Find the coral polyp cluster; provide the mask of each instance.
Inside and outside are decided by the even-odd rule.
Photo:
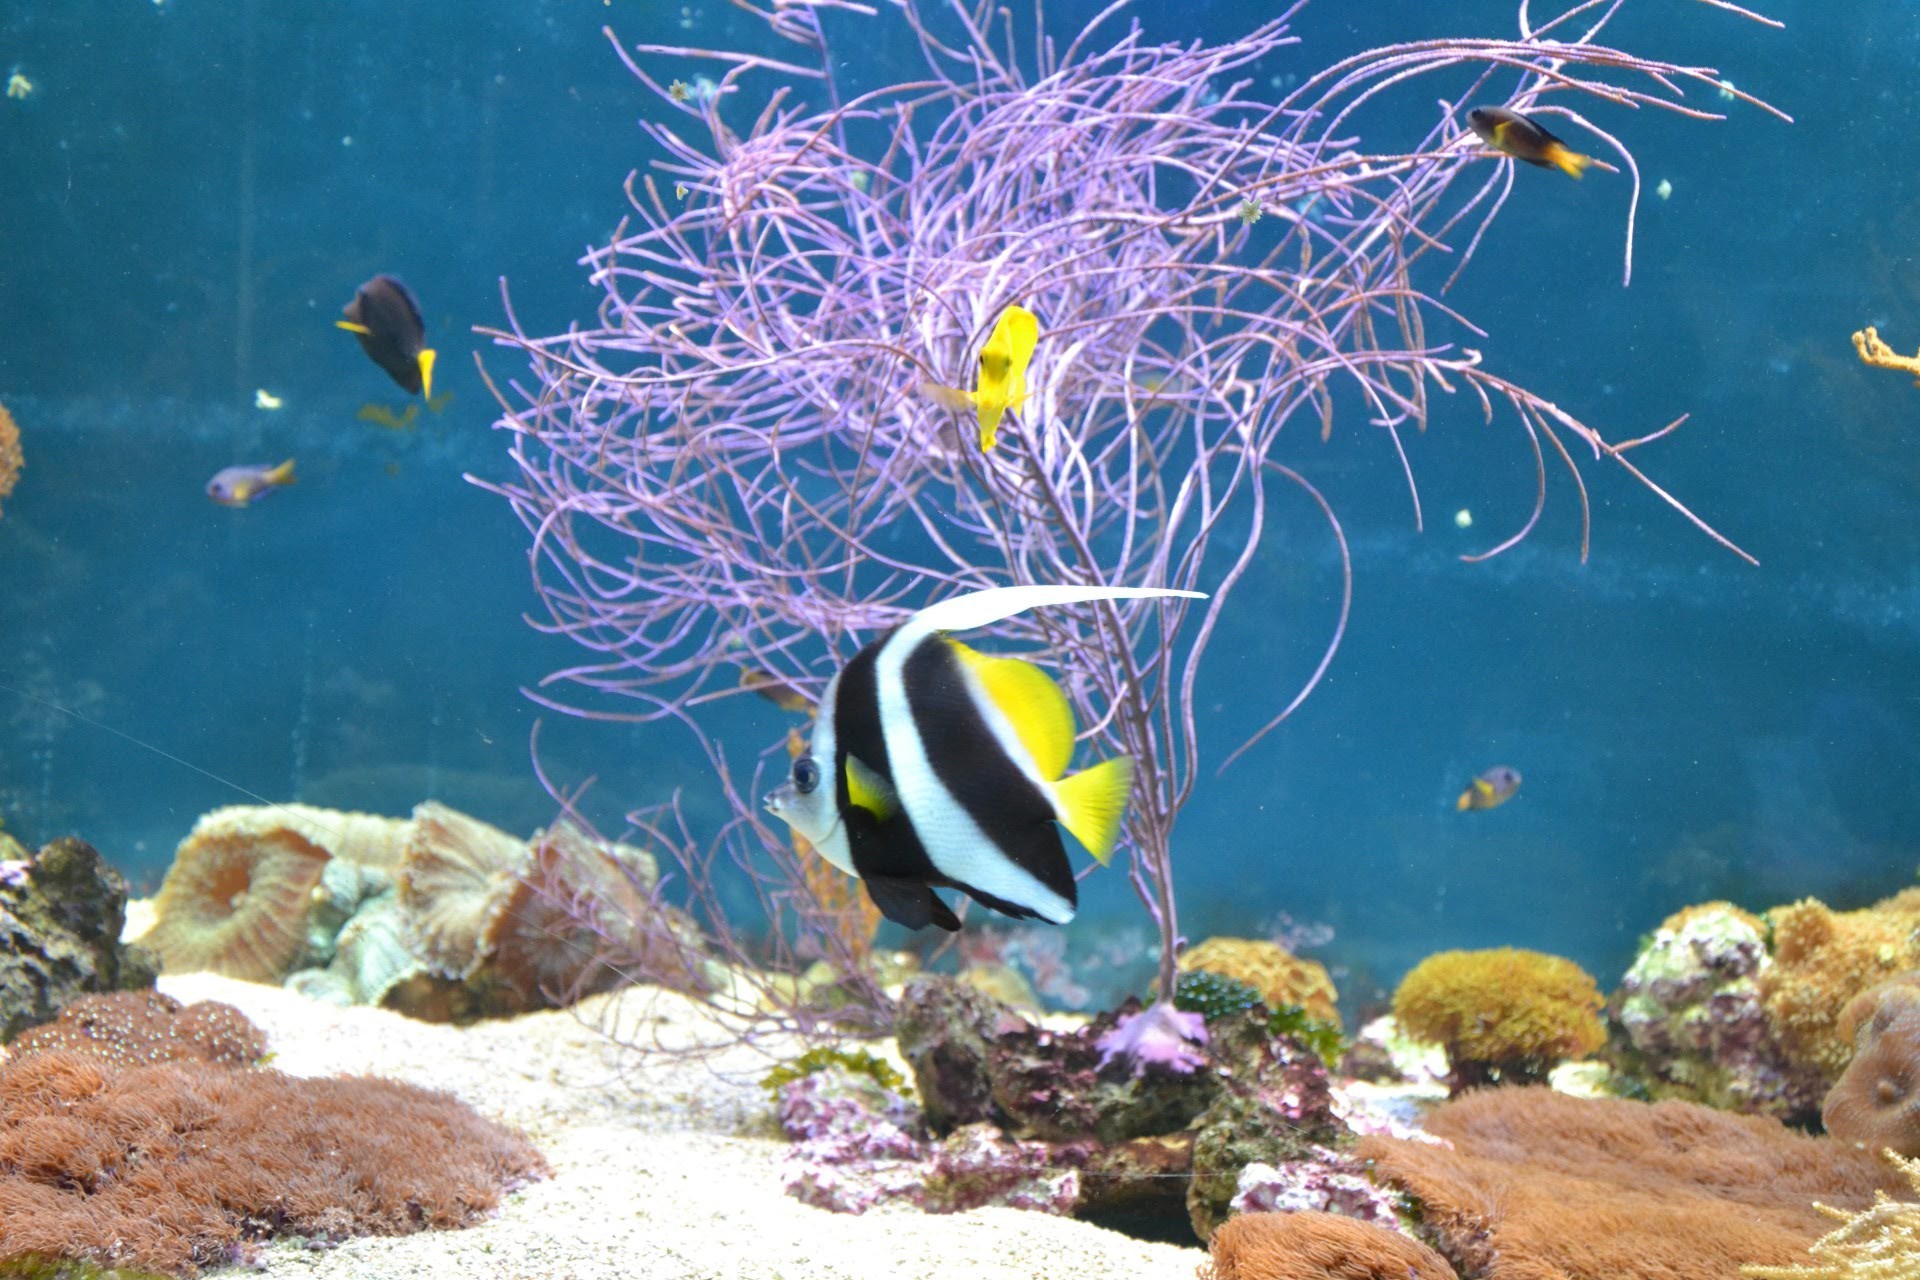
[[[1603,1002],[1593,978],[1568,959],[1527,950],[1500,947],[1492,950],[1442,952],[1424,960],[1404,978],[1394,996],[1393,1015],[1408,1035],[1444,1046],[1456,1092],[1479,1084],[1539,1082],[1556,1063],[1593,1054],[1605,1042],[1605,1029],[1599,1015]]]

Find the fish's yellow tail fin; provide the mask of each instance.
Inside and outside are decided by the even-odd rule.
[[[1133,765],[1130,758],[1122,756],[1095,765],[1079,773],[1062,779],[1054,787],[1059,820],[1102,866],[1107,865],[1119,836],[1133,777]]]
[[[1464,812],[1470,808],[1474,790],[1470,787],[1460,794],[1456,803],[1456,810]]]
[[[430,400],[432,397],[432,374],[437,354],[435,350],[430,348],[423,348],[416,357],[423,383],[422,396]]]
[[[296,477],[294,473],[295,460],[290,458],[268,471],[263,478],[270,485],[290,485],[296,482]]]
[[[1576,152],[1556,141],[1549,146],[1547,158],[1552,165],[1576,180],[1581,179],[1586,169],[1595,163],[1592,157]]]

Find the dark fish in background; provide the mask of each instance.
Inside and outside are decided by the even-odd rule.
[[[1509,766],[1495,766],[1478,775],[1459,796],[1456,805],[1458,811],[1494,809],[1504,803],[1515,794],[1522,781],[1521,773]]]
[[[911,928],[959,929],[958,919],[933,888],[954,888],[1003,915],[1064,923],[1072,919],[1077,905],[1075,878],[1057,827],[1064,826],[1103,864],[1110,858],[1130,791],[1132,763],[1123,756],[1064,777],[1076,736],[1068,699],[1050,677],[1027,661],[978,654],[945,634],[985,626],[1033,608],[1098,600],[1198,594],[1152,589],[1031,585],[977,591],[931,605],[860,651],[832,680],[822,697],[807,752],[794,759],[789,780],[766,797],[765,805],[837,868],[860,878],[883,916]]]
[[[1558,169],[1575,179],[1580,179],[1587,168],[1595,163],[1592,157],[1575,152],[1538,122],[1520,113],[1504,107],[1475,107],[1468,112],[1468,123],[1474,133],[1493,148],[1535,166]]]
[[[221,469],[206,485],[207,496],[216,503],[237,508],[246,507],[275,488],[295,483],[294,460],[289,459],[276,466],[265,464],[243,464]]]
[[[335,322],[338,327],[355,334],[364,352],[406,392],[431,397],[431,380],[436,351],[425,346],[423,321],[416,299],[399,279],[382,273],[359,287],[353,300],[343,310],[344,319]]]

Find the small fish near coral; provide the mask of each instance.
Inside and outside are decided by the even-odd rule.
[[[1515,795],[1523,779],[1519,771],[1507,766],[1496,766],[1483,772],[1473,779],[1457,798],[1456,810],[1462,812],[1497,808]]]
[[[1037,607],[1105,600],[1173,596],[1205,598],[1198,593],[1156,588],[1031,585],[980,590],[931,605],[864,648],[835,676],[823,695],[809,750],[794,760],[789,780],[767,796],[764,804],[840,870],[860,878],[885,917],[915,929],[931,924],[955,932],[960,921],[932,889],[955,888],[1001,914],[1062,924],[1074,918],[1077,886],[1056,823],[1063,825],[1104,865],[1117,839],[1131,784],[1132,763],[1122,756],[1064,777],[1076,737],[1071,707],[1057,684],[1032,663],[976,653],[945,634],[989,625]]]
[[[215,474],[208,482],[205,490],[209,499],[222,505],[237,508],[247,507],[274,489],[296,483],[294,459],[289,459],[277,465],[261,464],[244,464],[225,468]]]
[[[1574,179],[1580,179],[1586,169],[1599,164],[1594,158],[1574,151],[1537,121],[1519,112],[1503,107],[1475,107],[1468,112],[1468,125],[1478,137],[1496,150],[1537,167],[1558,169]]]
[[[392,275],[380,274],[361,285],[343,311],[344,318],[335,322],[336,326],[355,335],[367,356],[380,367],[406,392],[432,398],[432,373],[437,352],[425,345],[424,325],[417,301],[406,285]]]
[[[1027,395],[1026,374],[1038,338],[1038,321],[1034,313],[1017,304],[1009,306],[999,318],[980,353],[976,389],[971,392],[926,380],[921,382],[918,389],[923,396],[939,406],[961,412],[971,407],[976,411],[982,452],[990,451],[996,443],[998,427],[1007,410],[1020,408]]]

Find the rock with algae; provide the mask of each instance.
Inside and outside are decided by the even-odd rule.
[[[55,840],[31,856],[8,837],[0,833],[0,1044],[29,1027],[51,1020],[59,1009],[84,994],[151,987],[155,976],[151,957],[120,942],[128,893],[127,882],[88,844],[72,837]]]
[[[1632,1048],[1622,1052],[1620,1066],[1645,1082],[1655,1098],[1676,1097],[1726,1110],[1773,1115],[1791,1122],[1804,1122],[1817,1113],[1827,1083],[1819,1071],[1790,1061],[1775,1034],[1763,1000],[1762,979],[1771,964],[1764,921],[1728,902],[1712,902],[1688,907],[1665,920],[1646,941],[1613,1000],[1616,1016]]]
[[[1810,1262],[1788,1266],[1746,1265],[1740,1271],[1751,1280],[1913,1280],[1920,1275],[1920,1203],[1891,1199],[1884,1190],[1876,1192],[1873,1206],[1853,1214],[1818,1203],[1815,1208],[1843,1224],[1810,1246]],[[1909,1181],[1916,1195],[1920,1197],[1920,1161],[1889,1154],[1888,1159]]]

